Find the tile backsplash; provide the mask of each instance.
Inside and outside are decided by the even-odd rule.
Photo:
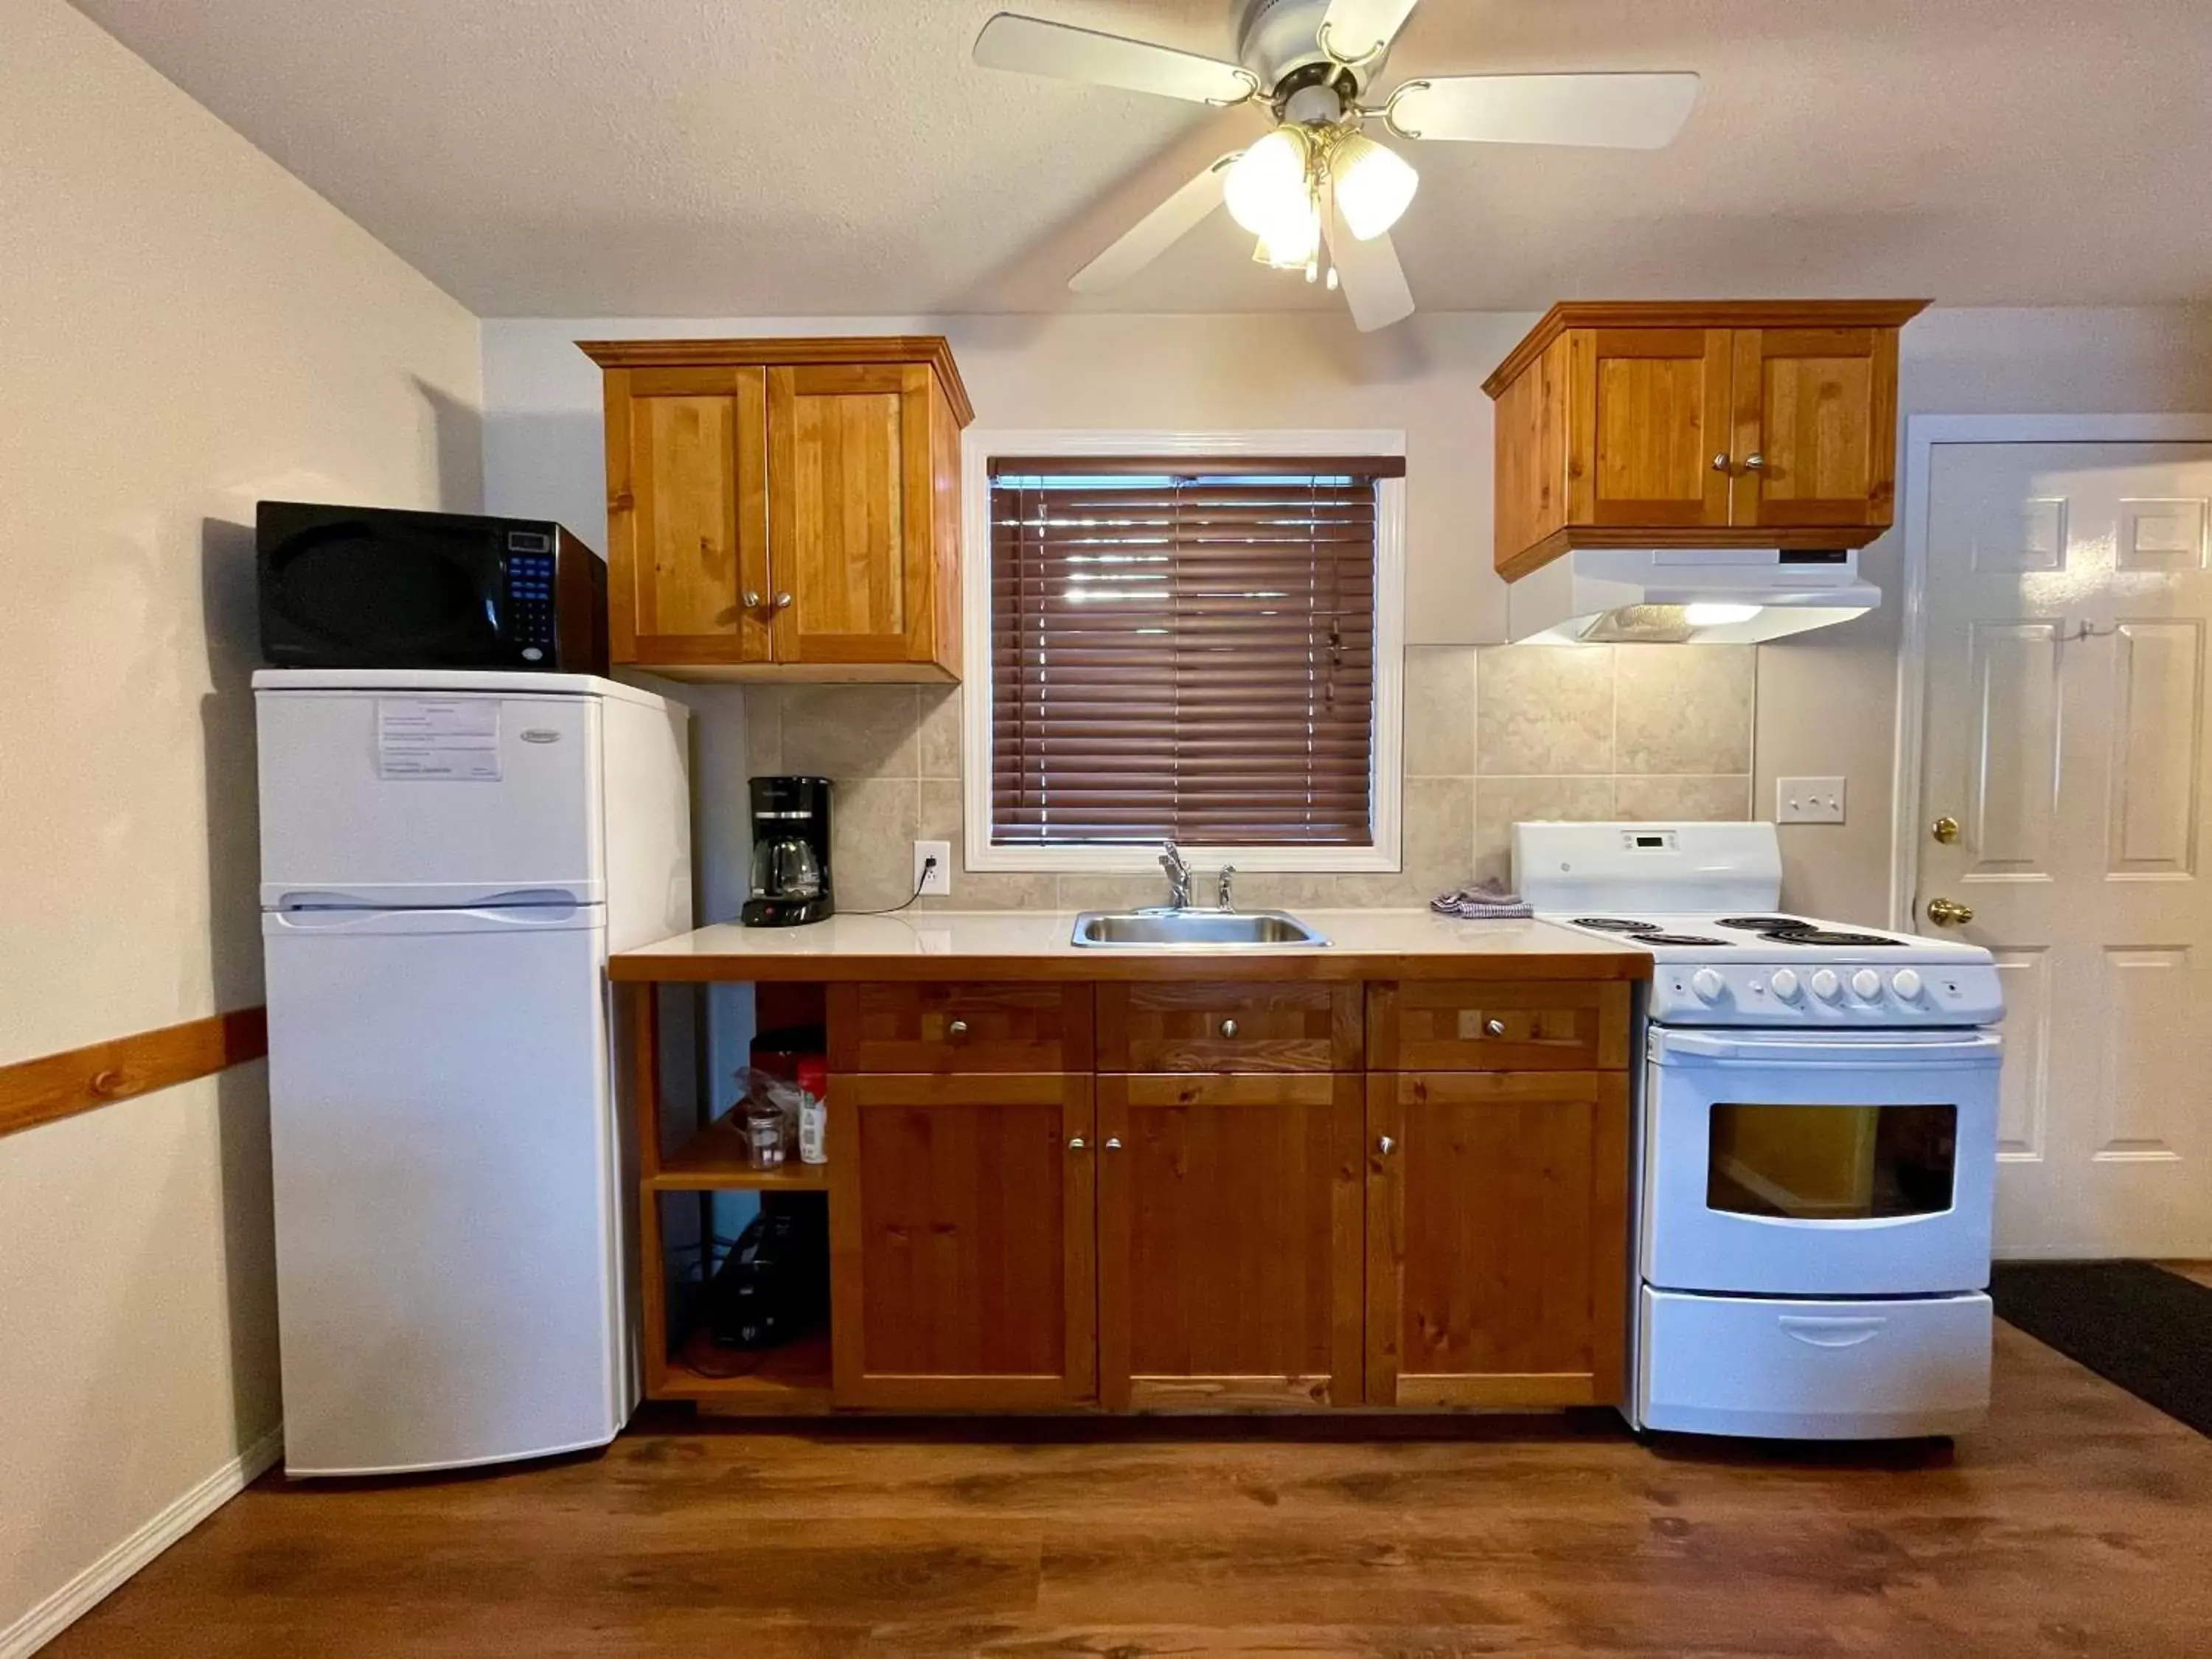
[[[1753,647],[1411,647],[1406,654],[1404,869],[1394,874],[1248,875],[1237,885],[1245,905],[1414,905],[1474,877],[1509,873],[1510,825],[1518,819],[1741,818],[1750,816],[1754,680]],[[895,906],[911,891],[913,841],[950,840],[956,862],[951,898],[922,900],[915,908],[1075,909],[1158,902],[1163,885],[1156,876],[971,873],[964,870],[958,687],[808,686],[747,688],[745,700],[750,771],[822,774],[836,781],[834,869],[840,908],[854,910]]]

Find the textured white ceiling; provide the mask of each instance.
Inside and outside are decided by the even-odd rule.
[[[1058,310],[1251,311],[1335,302],[1258,266],[1222,215],[1115,295],[1078,302],[1065,278],[1182,178],[1250,130],[1251,115],[978,70],[966,52],[993,0],[75,0],[81,9],[481,315],[862,314]],[[1931,295],[1947,304],[2133,304],[2212,299],[2212,0],[1425,0],[1384,75],[1585,69],[1696,69],[1704,97],[1677,145],[1654,154],[1431,143],[1405,146],[1424,182],[1397,240],[1425,308],[1533,309],[1563,296]],[[1034,14],[1233,57],[1234,0],[1019,0]]]

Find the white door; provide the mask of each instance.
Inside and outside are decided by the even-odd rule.
[[[350,1474],[465,1466],[605,1443],[620,1429],[630,1405],[603,984],[604,921],[599,908],[538,906],[503,913],[429,910],[264,913],[272,1157],[287,1470],[295,1474]]]
[[[586,903],[604,899],[599,701],[596,697],[417,690],[263,690],[257,692],[263,907],[278,908],[318,894],[327,902],[454,907],[538,890],[559,890]]]
[[[1955,932],[1996,953],[2007,1006],[1996,1248],[1999,1255],[2212,1256],[2212,905],[2202,863],[2211,769],[2207,767],[2208,500],[2212,500],[2212,443],[1939,443],[1932,449],[1928,501],[1926,701],[1915,917],[1933,932],[1948,900],[1973,913]]]

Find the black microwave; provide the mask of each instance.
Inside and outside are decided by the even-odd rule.
[[[258,505],[257,538],[260,628],[264,658],[274,666],[541,670],[604,674],[608,667],[605,564],[587,545],[555,522],[265,500]]]

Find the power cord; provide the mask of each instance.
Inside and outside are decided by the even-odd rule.
[[[939,862],[934,854],[926,855],[913,894],[899,905],[884,909],[865,911],[843,911],[839,914],[857,916],[881,916],[897,914],[908,908],[921,896]]]

